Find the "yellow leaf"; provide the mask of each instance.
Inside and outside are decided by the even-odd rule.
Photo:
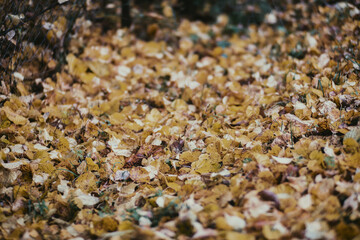
[[[359,144],[355,139],[351,138],[348,138],[343,141],[344,146],[347,151],[355,151],[358,147],[359,149]]]
[[[169,17],[173,17],[173,15],[172,8],[169,6],[165,6],[163,9],[163,13],[166,17],[171,18]]]
[[[124,124],[126,121],[127,117],[126,115],[122,113],[116,112],[117,113],[113,113],[109,118],[110,118],[110,123],[114,125],[120,124]]]
[[[255,240],[255,237],[253,235],[242,233],[236,232],[230,231],[232,232],[226,232],[226,240]]]
[[[181,190],[181,186],[178,184],[174,182],[169,182],[168,181],[167,186],[173,189],[177,192]]]
[[[92,228],[90,228],[90,232],[95,235],[99,236],[107,232],[113,232],[117,230],[118,226],[118,222],[113,218],[109,216],[103,218],[98,221],[94,221],[94,227]]]
[[[205,173],[216,172],[220,169],[221,166],[217,158],[211,158],[209,154],[203,154],[199,156],[199,159],[191,164],[191,168],[195,170],[197,172],[201,174]]]
[[[314,172],[320,172],[322,171],[321,162],[316,160],[310,160],[307,165],[308,169]]]
[[[65,153],[69,151],[70,149],[68,140],[64,137],[60,137],[59,139],[58,146],[57,144],[58,149],[61,153]]]
[[[87,166],[89,171],[97,171],[99,170],[99,166],[96,164],[94,162],[91,158],[88,157],[84,160],[86,160]]]
[[[69,73],[73,75],[78,77],[82,75],[81,74],[85,73],[87,69],[88,68],[84,62],[77,58],[72,54],[69,54],[66,59],[68,63],[69,69]]]
[[[347,165],[354,168],[359,168],[360,166],[360,152],[356,152],[355,154],[351,155],[347,155],[346,160],[346,165]]]
[[[266,239],[272,240],[275,239],[280,239],[281,235],[282,235],[280,231],[273,229],[272,229],[270,225],[267,225],[263,227],[262,231]]]
[[[197,161],[199,156],[200,156],[201,152],[199,151],[193,151],[195,152],[190,151],[187,151],[183,152],[180,156],[180,164],[186,164],[191,163]]]
[[[251,154],[253,154],[257,162],[258,163],[264,166],[265,167],[269,167],[271,164],[271,162],[269,158],[266,154],[256,153],[258,152],[254,152]]]
[[[128,220],[123,220],[125,221],[121,221],[118,227],[119,232],[120,231],[129,230],[133,230],[134,228],[133,224],[132,222]]]
[[[81,81],[86,84],[91,84],[93,88],[93,81],[96,76],[94,73],[83,73],[79,76]]]
[[[143,51],[146,55],[150,57],[154,56],[158,53],[160,53],[164,48],[165,50],[165,42],[156,42],[152,41],[147,43],[144,45]]]
[[[122,126],[126,129],[127,129],[137,132],[143,129],[143,126],[140,125],[134,122],[127,122]]]
[[[78,177],[75,183],[75,186],[80,189],[84,192],[88,193],[97,189],[97,185],[96,183],[97,179],[95,175],[94,174],[90,172],[86,172]]]
[[[40,163],[39,166],[38,165],[40,171],[48,174],[51,174],[55,172],[55,168],[52,163],[48,162],[43,162],[45,163]]]
[[[224,217],[217,217],[215,221],[217,229],[225,230],[230,231],[228,230],[232,230],[232,227],[227,224],[227,222]]]
[[[5,112],[7,118],[12,122],[17,125],[24,125],[29,122],[28,121],[26,118],[14,112],[13,110],[6,106],[4,106],[1,110]]]
[[[87,64],[87,65],[93,73],[100,77],[105,77],[110,75],[110,68],[109,64],[100,62],[98,61],[90,61],[85,63]]]
[[[320,162],[322,162],[324,159],[324,154],[321,152],[317,150],[315,150],[311,152],[310,156],[309,156],[311,160],[316,160]]]
[[[16,86],[22,96],[30,95],[29,94],[29,93],[26,89],[24,84],[20,82],[17,82],[17,86]]]
[[[319,97],[323,97],[323,92],[320,90],[313,88],[310,90],[316,95]]]
[[[146,115],[145,120],[146,121],[150,123],[157,123],[161,118],[162,117],[160,111],[155,108],[153,108],[150,113]]]

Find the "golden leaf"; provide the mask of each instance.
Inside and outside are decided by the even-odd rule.
[[[226,232],[225,237],[226,240],[255,240],[255,236],[248,234],[236,232],[228,231],[230,232]]]
[[[281,238],[282,235],[280,231],[278,230],[273,229],[270,225],[265,225],[262,230],[262,232],[264,235],[266,239],[273,240]]]
[[[97,171],[99,170],[99,166],[96,164],[94,162],[91,158],[88,157],[84,160],[86,160],[87,166],[89,171]]]
[[[98,61],[87,61],[86,64],[92,72],[96,74],[97,76],[102,77],[106,77],[110,75],[110,68],[109,64],[100,62]]]
[[[75,186],[83,191],[83,192],[88,193],[92,192],[97,190],[97,180],[96,176],[92,173],[91,172],[87,172],[81,175],[76,179]]]
[[[68,63],[70,75],[71,74],[80,78],[81,74],[85,73],[88,67],[87,66],[84,62],[77,58],[72,54],[69,54],[66,59]]]
[[[166,16],[164,17],[169,17],[167,18],[173,17],[172,7],[171,9],[171,7],[167,5],[167,7],[166,5],[163,9],[163,14]]]
[[[15,124],[18,125],[24,125],[28,123],[28,120],[24,117],[16,113],[8,107],[6,106],[0,109],[6,114],[7,118]]]
[[[180,156],[180,164],[186,164],[191,163],[197,161],[201,153],[200,151],[193,151],[195,152],[190,151],[187,151],[183,152]]]
[[[201,174],[207,173],[216,172],[220,169],[221,166],[218,158],[213,158],[208,154],[201,154],[199,157],[199,159],[191,164],[191,168],[195,170],[197,172]]]

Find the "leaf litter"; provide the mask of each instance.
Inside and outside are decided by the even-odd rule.
[[[360,25],[358,8],[345,2],[320,6],[309,21],[296,21],[295,11],[307,15],[309,4],[293,4],[284,12],[273,11],[267,15],[264,24],[249,26],[245,33],[229,35],[222,34],[228,24],[228,17],[222,14],[214,25],[183,20],[171,32],[176,42],[166,42],[167,30],[156,27],[156,41],[143,41],[124,28],[102,35],[95,25],[90,27],[80,22],[78,31],[70,43],[72,51],[67,55],[67,66],[53,79],[48,78],[41,81],[45,92],[37,96],[28,92],[23,84],[18,85],[21,96],[2,96],[1,117],[0,213],[1,237],[7,239],[37,239],[58,237],[62,239],[252,239],[359,239],[360,203],[359,63],[359,43]],[[166,4],[162,18],[172,18],[171,8]],[[280,20],[288,24],[286,31],[277,24]],[[85,43],[83,52],[77,51]],[[343,17],[341,21],[337,17],[340,13]]]

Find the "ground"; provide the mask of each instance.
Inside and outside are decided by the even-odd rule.
[[[0,237],[9,239],[150,239],[360,239],[360,148],[359,47],[360,31],[359,10],[353,5],[339,3],[320,7],[309,16],[306,8],[299,3],[286,11],[269,13],[262,25],[252,25],[237,32],[224,34],[229,20],[226,15],[220,15],[214,24],[184,20],[165,26],[153,24],[146,29],[153,40],[142,40],[130,29],[110,30],[104,33],[101,28],[83,19],[76,23],[78,28],[71,40],[67,63],[56,77],[36,80],[42,93],[33,94],[23,80],[21,71],[15,74],[19,95],[1,96]],[[172,18],[171,10],[165,5],[163,18]],[[304,17],[299,21],[294,17],[299,11]],[[287,21],[286,26],[278,21]]]

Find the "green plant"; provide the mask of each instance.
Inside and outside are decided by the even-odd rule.
[[[27,209],[28,214],[34,219],[40,218],[38,217],[45,218],[46,216],[47,211],[48,213],[48,208],[46,205],[45,201],[43,200],[35,202],[31,200],[28,200]]]

